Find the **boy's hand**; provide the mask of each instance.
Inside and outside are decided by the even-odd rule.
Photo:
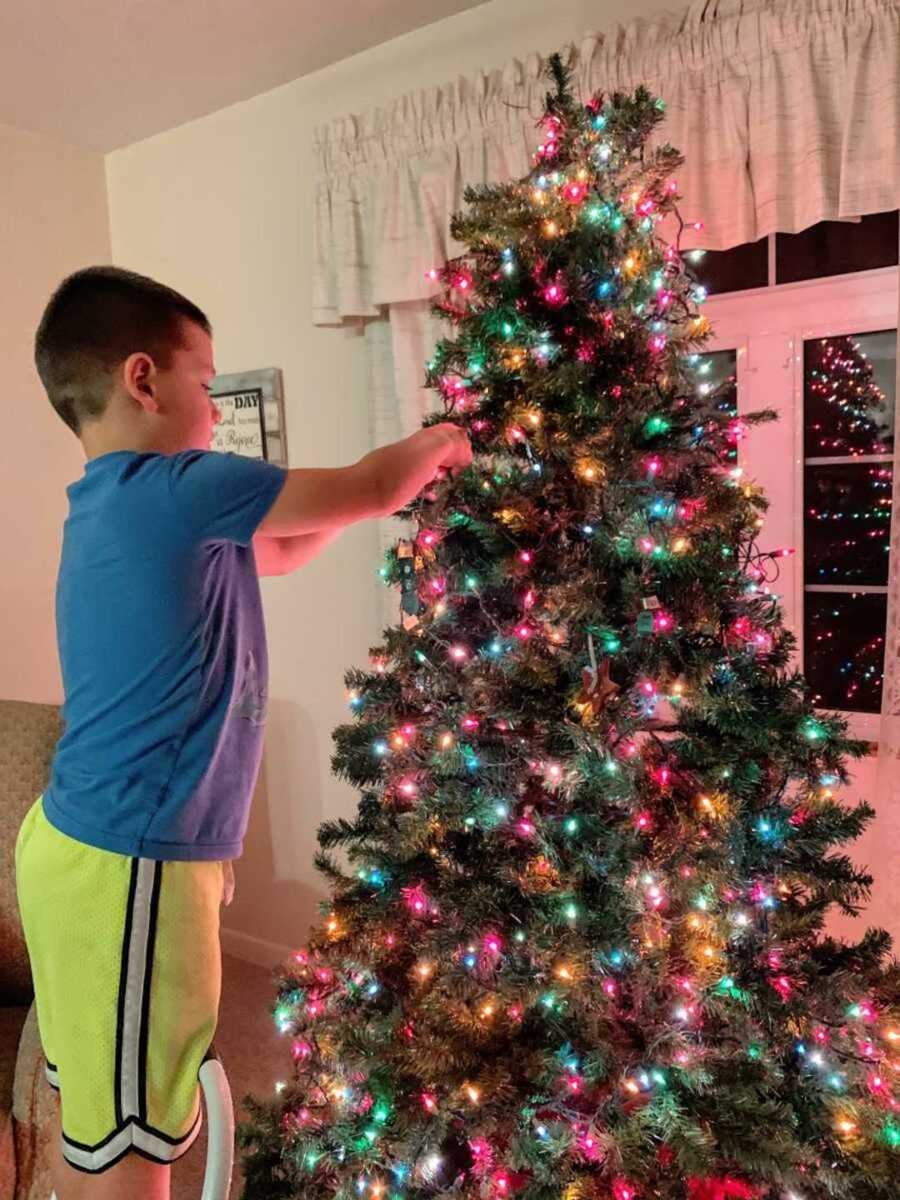
[[[469,437],[465,430],[452,423],[446,422],[426,428],[422,433],[438,440],[438,445],[446,447],[441,456],[437,469],[437,478],[442,479],[447,477],[454,478],[474,461]]]

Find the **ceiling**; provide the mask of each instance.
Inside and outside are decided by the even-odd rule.
[[[0,122],[103,152],[120,147],[259,94],[377,44],[481,4],[485,0],[2,0],[0,7]]]

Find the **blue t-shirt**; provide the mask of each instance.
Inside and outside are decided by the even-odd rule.
[[[87,461],[83,478],[66,489],[71,507],[65,524],[56,600],[57,632],[64,688],[64,734],[57,747],[43,803],[48,821],[74,839],[121,854],[168,860],[218,860],[239,857],[260,760],[266,711],[268,670],[264,625],[252,537],[284,484],[285,468],[233,454],[191,450],[171,455],[118,450]]]

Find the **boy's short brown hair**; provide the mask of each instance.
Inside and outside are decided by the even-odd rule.
[[[78,435],[84,422],[101,417],[109,399],[113,372],[130,354],[140,351],[148,353],[163,370],[171,365],[171,352],[182,344],[182,320],[191,320],[211,335],[211,323],[200,309],[178,292],[145,276],[115,266],[96,266],[77,271],[63,280],[47,304],[35,336],[34,356],[37,370],[52,405],[66,424]]]

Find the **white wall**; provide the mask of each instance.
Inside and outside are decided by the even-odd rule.
[[[0,544],[4,549],[0,583],[0,698],[60,703],[63,698],[54,627],[54,592],[63,522],[67,511],[66,486],[81,476],[84,456],[79,443],[51,408],[33,366],[33,337],[49,295],[65,275],[85,265],[111,260],[103,156],[0,124],[0,160],[3,183],[0,189],[0,362],[3,368],[4,437],[0,442]]]
[[[504,65],[511,57],[552,50],[592,28],[603,27],[666,7],[654,0],[587,5],[580,0],[496,0],[398,39],[258,97],[108,155],[107,168],[113,260],[118,264],[153,276],[186,293],[207,312],[214,326],[217,369],[222,372],[276,365],[283,369],[290,464],[316,466],[349,463],[370,449],[360,342],[352,334],[311,325],[312,202],[312,130],[323,120],[383,104],[403,92]],[[271,666],[270,707],[266,753],[243,856],[236,867],[236,898],[225,914],[226,947],[267,964],[304,939],[323,888],[311,865],[317,825],[327,816],[354,813],[357,793],[330,776],[331,730],[347,718],[341,674],[349,664],[367,664],[367,650],[380,636],[374,580],[379,563],[374,526],[350,529],[321,558],[295,576],[263,581]]]

